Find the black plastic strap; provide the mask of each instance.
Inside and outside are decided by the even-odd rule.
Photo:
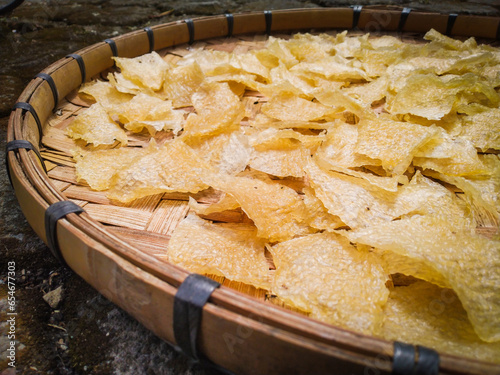
[[[40,73],[35,76],[46,81],[49,85],[51,89],[53,96],[54,102],[54,106],[53,110],[54,112],[57,108],[58,100],[59,102],[58,92],[57,88],[53,79],[49,74],[44,73]]]
[[[106,39],[103,41],[109,45],[112,52],[113,56],[118,56],[118,53],[116,44],[114,40],[112,39]]]
[[[193,44],[194,42],[194,36],[195,30],[194,23],[192,19],[189,18],[184,20],[188,28],[189,36],[189,44]]]
[[[13,107],[13,111],[19,108],[23,110],[23,111],[27,111],[31,113],[33,117],[34,118],[38,128],[40,139],[41,139],[43,133],[41,121],[40,120],[37,113],[31,104],[24,102],[17,102]]]
[[[452,31],[453,27],[458,16],[459,15],[455,13],[451,13],[448,17],[447,26],[445,35],[450,35]]]
[[[496,39],[499,40],[500,40],[500,21],[497,27]]]
[[[415,346],[395,341],[394,346],[393,364],[392,373],[394,375],[409,375],[413,373],[415,366]]]
[[[269,35],[270,35],[272,27],[272,11],[268,10],[267,10],[265,11],[264,11],[266,26],[266,34]]]
[[[402,32],[405,25],[408,17],[412,9],[408,7],[406,7],[402,10],[398,27],[398,32]]]
[[[76,60],[79,66],[81,74],[82,79],[82,83],[84,83],[86,80],[86,72],[85,63],[83,59],[80,55],[76,54],[70,54],[65,57],[69,58],[71,58],[70,57]]]
[[[62,263],[65,264],[65,262],[57,242],[57,232],[56,234],[57,224],[58,220],[62,218],[71,213],[80,213],[84,211],[82,208],[71,201],[60,201],[49,206],[45,212],[45,232],[48,246],[53,255]]]
[[[354,5],[353,7],[352,5],[353,11],[353,20],[352,29],[353,29],[357,28],[359,21],[359,20],[363,6],[361,5]]]
[[[228,32],[227,37],[232,37],[234,24],[234,19],[233,14],[225,14],[226,20],[227,20]]]
[[[188,276],[180,286],[174,298],[173,315],[173,320],[174,336],[177,344],[184,354],[195,360],[199,360],[197,349],[197,338],[202,316],[202,311],[204,307],[213,291],[221,285],[217,282],[202,275],[192,273]]]
[[[8,178],[12,187],[12,181],[10,172],[8,164],[8,153],[22,148],[25,149],[34,151],[40,162],[43,169],[46,174],[48,173],[43,160],[39,152],[33,145],[31,142],[24,140],[14,140],[7,143],[6,148],[5,161]]]
[[[438,375],[440,360],[438,352],[429,348],[421,346],[417,346],[418,353],[416,352],[415,347],[412,345],[395,341],[394,344],[393,365],[392,372],[393,375]]]
[[[415,371],[415,375],[438,375],[440,362],[439,355],[435,350],[421,346],[417,346],[418,354],[418,359]]]
[[[150,52],[154,51],[155,43],[154,34],[153,30],[149,27],[145,27],[143,30],[147,33],[149,44],[149,52],[152,53]]]

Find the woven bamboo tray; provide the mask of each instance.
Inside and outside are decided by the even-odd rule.
[[[358,28],[364,32],[422,33],[432,28],[442,33],[457,36],[472,36],[494,40],[500,38],[500,18],[425,13],[408,10],[353,7],[355,8],[303,9],[215,16],[175,22],[133,32],[89,47],[56,62],[31,81],[20,97],[9,121],[7,160],[10,177],[23,213],[35,231],[64,262],[106,297],[124,309],[157,335],[175,346],[181,344],[175,332],[174,299],[180,286],[188,276],[188,272],[164,260],[170,233],[188,212],[188,194],[158,194],[120,205],[112,204],[105,196],[76,181],[74,163],[70,151],[73,144],[63,130],[86,105],[75,93],[81,83],[99,76],[113,67],[112,56],[133,57],[156,50],[168,59],[177,59],[186,49],[187,43],[228,50],[265,40],[267,34],[334,29],[340,30]],[[395,361],[402,361],[394,343],[356,333],[319,322],[285,308],[261,290],[217,277],[222,286],[214,290],[200,313],[201,322],[198,334],[192,339],[203,360],[238,374],[256,374],[391,373]],[[500,366],[442,354],[439,358],[439,372],[446,374],[500,374]],[[218,195],[206,191],[195,196],[198,202],[217,202]],[[61,201],[69,201],[84,209],[59,212]],[[249,95],[243,100],[257,112],[260,103],[259,98]],[[243,213],[236,210],[223,220],[238,221],[243,219]],[[148,141],[135,134],[129,144],[137,146]]]

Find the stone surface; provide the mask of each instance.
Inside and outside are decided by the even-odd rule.
[[[147,330],[122,310],[107,300],[71,271],[61,266],[50,254],[47,248],[26,222],[3,169],[5,153],[0,151],[0,299],[0,323],[5,321],[6,276],[7,262],[16,262],[16,293],[18,314],[17,327],[17,374],[81,374],[154,375],[158,374],[185,375],[215,375],[220,373],[213,369],[194,365]],[[185,18],[226,12],[255,11],[302,7],[364,5],[380,4],[406,6],[433,11],[500,15],[499,0],[445,0],[441,1],[379,0],[252,0],[206,0],[202,1],[182,0],[168,1],[158,0],[32,0],[24,3],[9,16],[0,16],[0,150],[4,150],[9,110],[25,86],[34,75],[53,62],[79,49],[104,39],[147,26]],[[43,300],[44,294],[60,288],[64,291],[64,297],[55,310]],[[0,362],[0,375],[10,375],[14,373],[1,357]],[[0,325],[0,336],[5,337],[5,325]],[[5,342],[0,341],[0,349],[4,348]]]
[[[44,300],[52,309],[56,309],[59,305],[62,300],[62,295],[63,291],[62,286],[59,286],[59,287],[43,295]]]
[[[24,89],[24,81],[18,77],[11,75],[0,75],[0,86],[2,89],[0,92],[0,116],[6,116],[10,113],[12,106],[20,92]]]

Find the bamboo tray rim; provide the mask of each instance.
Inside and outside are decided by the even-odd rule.
[[[381,353],[392,357],[393,351],[392,342],[343,329],[309,318],[252,298],[230,288],[223,286],[212,294],[209,303],[237,314],[249,317],[254,320],[307,338],[316,340],[320,343],[358,350],[373,358]],[[84,212],[80,215],[70,214],[64,219],[85,236],[99,242],[124,260],[177,289],[190,272],[172,264],[158,264],[156,259],[123,240]],[[47,177],[35,155],[26,150],[19,149],[17,155],[13,152],[8,154],[6,160],[18,189],[25,188],[44,209],[57,202],[66,199]],[[7,142],[24,138],[23,129],[33,128],[33,119],[27,114],[23,116],[23,111],[18,109],[13,111],[10,117],[7,133]],[[496,371],[499,367],[470,359],[460,358],[446,354],[440,354],[442,367],[459,371],[462,366],[478,370]],[[303,9],[280,10],[272,11],[273,20],[292,15],[309,14],[337,14],[354,16],[356,11],[352,8],[307,8]],[[184,44],[197,33],[189,28],[190,21],[171,22],[151,27],[154,32],[158,33],[162,30],[183,27],[185,34],[178,44]],[[19,102],[31,102],[45,82],[42,78],[35,78],[27,86],[19,98]],[[401,9],[375,6],[363,8],[358,15],[358,21],[381,12],[401,16]],[[72,58],[64,58],[47,67],[42,72],[50,75],[70,67],[78,73],[77,65]],[[269,13],[261,12],[246,12],[233,15],[233,23],[248,17],[264,18],[263,24],[268,31],[275,32],[268,24]],[[219,24],[227,22],[228,16],[224,15],[198,17],[191,21],[195,27],[207,22]],[[454,18],[473,19],[497,23],[496,39],[500,37],[500,18],[495,17],[460,15]],[[146,36],[142,29],[113,38],[119,48],[129,38],[142,38]],[[83,56],[101,50],[107,43],[101,42],[77,51],[76,54]],[[449,18],[449,15],[413,11],[410,13],[433,17],[441,17]],[[400,31],[405,31],[403,26],[398,18]],[[221,32],[229,32],[229,26]],[[289,29],[276,30],[282,32]]]

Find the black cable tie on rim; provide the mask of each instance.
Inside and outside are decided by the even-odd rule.
[[[80,55],[76,54],[70,54],[65,57],[70,58],[72,58],[76,60],[79,66],[81,74],[82,82],[83,83],[85,83],[86,79],[86,72],[85,63],[83,59]]]
[[[26,102],[17,102],[13,107],[12,111],[14,111],[19,108],[23,110],[23,111],[27,111],[30,112],[33,117],[34,118],[38,128],[40,139],[41,139],[43,134],[42,125],[37,113],[31,104],[30,104]]]
[[[353,18],[352,29],[353,29],[357,28],[359,21],[359,20],[363,6],[361,5],[354,5],[352,6],[351,6],[353,10]]]
[[[415,375],[438,375],[439,371],[439,367],[440,361],[439,354],[435,350],[425,347],[421,346],[417,346],[418,354],[418,359],[415,370]]]
[[[31,142],[24,140],[14,140],[7,143],[6,147],[5,156],[5,165],[7,172],[8,178],[11,186],[13,186],[10,172],[8,164],[8,153],[22,148],[25,149],[34,151],[40,162],[45,173],[48,173],[42,157],[39,152],[34,146]]]
[[[197,350],[197,341],[198,333],[201,322],[203,306],[204,307],[214,290],[220,286],[218,282],[201,275],[193,273],[188,276],[179,287],[174,299],[173,314],[173,323],[174,335],[177,345],[182,351],[186,355],[190,358],[197,361],[200,359]]]
[[[453,27],[458,16],[458,14],[454,13],[450,13],[448,16],[447,26],[446,30],[445,35],[450,35],[452,31]]]
[[[184,20],[188,28],[189,36],[189,42],[188,42],[190,45],[194,43],[194,38],[195,28],[194,23],[192,19],[189,18]]]
[[[233,14],[228,14],[230,13],[226,14],[225,15],[227,21],[228,31],[227,37],[229,38],[232,37],[233,34],[234,20]]]
[[[402,10],[398,27],[398,32],[400,33],[402,32],[405,25],[408,17],[412,10],[412,8],[406,7]]]
[[[149,27],[145,27],[143,30],[147,33],[147,35],[149,43],[149,52],[150,54],[153,50],[154,52],[155,43],[154,34],[153,30]]]
[[[71,201],[60,201],[49,206],[45,212],[45,232],[48,246],[53,255],[63,264],[66,264],[63,257],[57,242],[57,235],[56,231],[57,227],[57,222],[62,218],[71,213],[80,213],[84,211],[80,206]]]
[[[269,35],[270,35],[272,27],[272,11],[268,10],[267,10],[265,11],[264,11],[266,27],[266,34]]]
[[[108,44],[110,47],[112,53],[114,57],[118,56],[118,53],[116,44],[114,40],[112,39],[105,39],[104,42]]]
[[[35,76],[42,79],[48,83],[51,89],[53,96],[54,101],[54,105],[53,112],[55,112],[57,108],[57,106],[59,99],[58,92],[57,88],[53,79],[49,74],[44,73],[40,73]]]
[[[409,375],[413,373],[415,366],[415,347],[412,345],[394,341],[394,349],[392,371],[392,375]]]
[[[416,346],[417,352],[413,345],[403,343],[395,341],[394,344],[394,348],[392,374],[395,375],[438,375],[440,360],[438,352],[429,348],[421,346]]]

